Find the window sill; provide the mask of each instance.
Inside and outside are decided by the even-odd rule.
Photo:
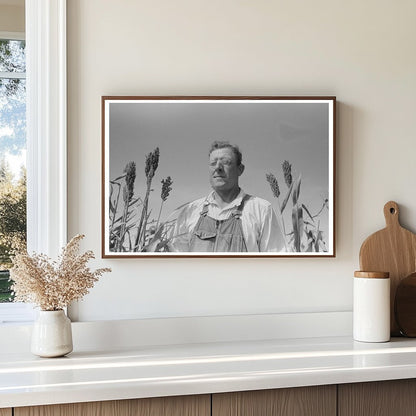
[[[0,325],[20,325],[32,323],[35,318],[35,312],[33,309],[32,305],[23,303],[0,303]]]

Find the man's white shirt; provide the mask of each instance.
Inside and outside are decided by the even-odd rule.
[[[275,213],[270,202],[255,196],[250,196],[245,202],[241,217],[243,233],[248,252],[279,252],[284,251],[284,239]],[[196,226],[204,205],[208,205],[208,211],[207,215],[216,220],[223,220],[228,219],[233,212],[241,203],[246,194],[242,189],[238,196],[230,203],[224,207],[220,207],[217,201],[218,196],[213,190],[207,197],[201,198],[190,203],[180,210],[175,227],[173,245],[175,251],[189,251],[189,246],[190,238]]]

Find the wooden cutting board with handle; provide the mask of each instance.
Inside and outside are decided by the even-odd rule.
[[[416,273],[413,273],[401,280],[396,290],[395,303],[395,318],[401,333],[408,337],[416,337]]]
[[[401,280],[410,274],[416,271],[416,234],[412,233],[401,226],[399,220],[399,208],[397,202],[391,201],[385,204],[384,209],[384,214],[386,222],[386,228],[376,232],[368,237],[363,243],[361,247],[359,256],[360,268],[363,271],[381,271],[390,273],[391,287],[390,300],[391,310],[390,314],[391,322],[391,335],[396,336],[400,335],[399,328],[394,318],[394,303],[397,286]]]

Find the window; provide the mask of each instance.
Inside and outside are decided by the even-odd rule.
[[[12,302],[8,269],[11,267],[11,256],[15,248],[26,246],[26,67],[25,42],[22,35],[16,35],[11,39],[0,38],[0,303]]]
[[[29,251],[42,252],[54,258],[66,242],[66,78],[66,0],[43,1],[35,0],[25,0],[27,85],[26,92],[27,120],[27,155],[26,159],[27,177],[27,246]],[[33,320],[33,309],[30,305],[11,303],[0,303],[0,323],[12,323]]]

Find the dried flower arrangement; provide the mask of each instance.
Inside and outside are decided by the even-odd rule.
[[[80,299],[87,294],[94,284],[104,272],[111,272],[110,268],[103,268],[92,271],[87,266],[88,261],[94,258],[93,251],[88,251],[79,255],[79,244],[85,235],[76,235],[63,249],[58,261],[54,261],[44,254],[35,254],[29,255],[26,251],[17,253],[13,259],[13,266],[10,271],[10,278],[13,282],[12,289],[15,295],[14,301],[33,303],[38,306],[41,310],[56,311],[68,306],[70,302]]]

